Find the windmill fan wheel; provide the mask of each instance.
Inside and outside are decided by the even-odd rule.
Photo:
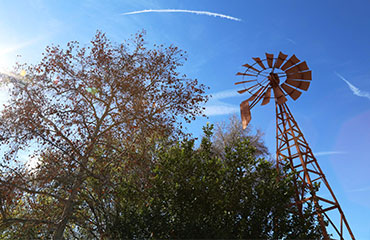
[[[312,78],[312,74],[308,67],[306,62],[300,60],[294,55],[287,59],[288,56],[280,52],[276,59],[273,54],[266,53],[266,58],[262,60],[259,57],[253,58],[254,62],[252,65],[246,64],[243,65],[246,69],[244,73],[238,71],[237,75],[243,76],[243,81],[236,82],[235,85],[243,85],[244,89],[237,91],[241,94],[248,92],[251,96],[240,104],[241,113],[243,128],[246,128],[251,119],[250,109],[254,107],[259,101],[262,101],[261,105],[265,105],[269,103],[271,98],[275,99],[276,104],[284,104],[287,100],[287,96],[291,97],[293,100],[297,100],[301,95],[303,91],[307,91],[310,85]]]

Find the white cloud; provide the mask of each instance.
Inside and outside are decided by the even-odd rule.
[[[341,75],[339,73],[335,72],[336,75],[344,81],[348,85],[350,89],[353,93],[355,95],[360,97],[364,97],[369,99],[370,101],[370,92],[365,91],[361,90],[352,84]]]
[[[230,90],[226,90],[209,94],[211,95],[210,99],[205,106],[205,113],[207,116],[226,115],[236,113],[240,111],[240,110],[239,106],[234,105],[219,101],[223,99],[235,97],[241,95],[236,91],[238,90],[230,89]]]
[[[219,17],[231,20],[238,21],[242,21],[241,19],[226,15],[222,14],[205,11],[184,10],[180,9],[148,9],[146,10],[136,11],[124,13],[120,14],[123,15],[129,15],[145,13],[157,12],[158,13],[189,13],[201,15],[206,15],[215,17]]]
[[[321,152],[316,152],[315,151],[314,156],[320,156],[331,155],[342,154],[346,154],[346,152],[338,151],[325,151]]]

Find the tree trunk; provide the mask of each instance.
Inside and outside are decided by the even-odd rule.
[[[61,219],[57,225],[56,229],[53,235],[53,240],[64,240],[63,236],[67,223],[73,212],[74,205],[74,201],[77,193],[77,189],[81,186],[84,181],[84,178],[79,174],[78,173],[77,178],[77,179],[72,189],[71,195],[69,197],[64,207],[64,208]]]

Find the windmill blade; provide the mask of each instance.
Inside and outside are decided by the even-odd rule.
[[[265,53],[267,60],[268,65],[271,69],[273,66],[273,61],[274,55],[273,54]]]
[[[296,80],[288,79],[284,82],[290,85],[300,89],[303,90],[307,91],[310,85],[310,82]]]
[[[240,94],[242,94],[248,91],[248,89],[244,89],[242,90],[241,90],[236,91]]]
[[[249,76],[258,76],[255,74],[243,73],[239,72],[235,75]]]
[[[293,100],[297,100],[300,96],[302,93],[299,91],[295,89],[284,83],[281,86],[285,91]]]
[[[252,80],[242,81],[234,83],[234,85],[236,85],[250,82],[257,81],[256,79],[254,80]]]
[[[280,68],[284,71],[288,68],[300,62],[300,60],[294,55],[292,55],[285,63],[285,64]]]
[[[265,105],[269,103],[270,102],[271,94],[271,87],[269,87],[264,94],[264,97],[261,105]]]
[[[259,85],[258,83],[246,89],[241,90],[237,91],[237,92],[241,94],[245,92],[250,90],[250,89],[254,88]]]
[[[287,74],[292,73],[300,72],[304,71],[309,70],[309,69],[306,62],[304,62],[306,61],[302,62],[295,66],[285,71]]]
[[[282,91],[279,86],[273,88],[275,98],[277,103],[280,105],[286,102],[287,100],[287,99]]]
[[[275,60],[274,68],[279,68],[283,62],[284,62],[288,55],[286,55],[281,52],[280,52],[276,61]]]
[[[260,58],[256,57],[257,58],[253,58],[253,59],[258,65],[262,67],[262,69],[266,69],[266,68]]]
[[[297,79],[308,80],[312,80],[312,72],[310,71],[305,71],[307,72],[302,72],[287,74],[287,79]]]
[[[259,73],[261,71],[257,69],[252,66],[251,66],[248,64],[244,64],[243,66],[248,68],[247,72],[250,68],[251,69]]]
[[[243,129],[245,129],[251,120],[251,116],[249,104],[248,100],[244,100],[240,105],[240,110],[241,114],[242,122]]]
[[[246,100],[248,101],[252,101],[261,93],[264,88],[265,87],[261,87],[259,90],[254,93],[251,97]]]

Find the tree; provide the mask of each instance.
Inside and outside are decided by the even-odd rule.
[[[215,132],[212,140],[213,144],[213,148],[216,153],[222,156],[226,147],[232,148],[234,145],[239,143],[241,139],[248,139],[249,143],[256,149],[255,154],[261,156],[268,154],[268,150],[264,143],[262,138],[263,134],[261,131],[257,130],[256,134],[252,134],[249,126],[244,130],[241,123],[240,118],[235,114],[230,117],[228,122],[223,121],[216,124]]]
[[[206,126],[204,130],[205,135],[199,148],[194,149],[194,140],[187,140],[159,150],[152,173],[145,183],[140,188],[128,178],[122,182],[116,204],[116,213],[112,212],[110,217],[108,230],[110,239],[147,238],[172,239],[177,238],[187,239],[189,238],[246,239],[318,239],[322,238],[319,225],[312,213],[313,208],[309,206],[305,210],[303,219],[293,213],[297,210],[294,205],[290,205],[294,198],[294,188],[291,175],[279,181],[275,180],[283,174],[278,173],[272,163],[262,158],[256,158],[256,149],[248,138],[239,138],[235,140],[232,146],[226,146],[223,151],[222,157],[213,151],[212,132],[212,126]]]
[[[105,192],[105,186],[116,186],[114,172],[122,176],[131,171],[139,172],[147,169],[151,160],[150,149],[158,138],[182,135],[181,120],[191,121],[203,111],[200,105],[208,99],[204,94],[205,86],[179,73],[178,69],[186,59],[183,52],[176,47],[155,46],[150,50],[144,43],[143,34],[138,34],[129,42],[122,44],[112,44],[103,33],[98,32],[89,47],[80,47],[78,42],[69,42],[65,50],[58,46],[47,47],[43,58],[39,64],[30,66],[18,65],[17,70],[21,75],[8,78],[11,89],[11,99],[2,112],[0,118],[0,140],[3,147],[7,149],[1,167],[0,183],[1,227],[3,238],[39,238],[53,236],[53,239],[61,239],[66,235],[77,237],[85,232],[94,238],[102,231],[98,215],[87,216],[83,208],[88,207],[90,212],[95,210],[95,200]],[[16,155],[22,151],[32,151],[31,155],[38,158],[38,166],[30,171]],[[28,235],[14,235],[14,228],[28,230]],[[94,187],[94,181],[105,184]]]

